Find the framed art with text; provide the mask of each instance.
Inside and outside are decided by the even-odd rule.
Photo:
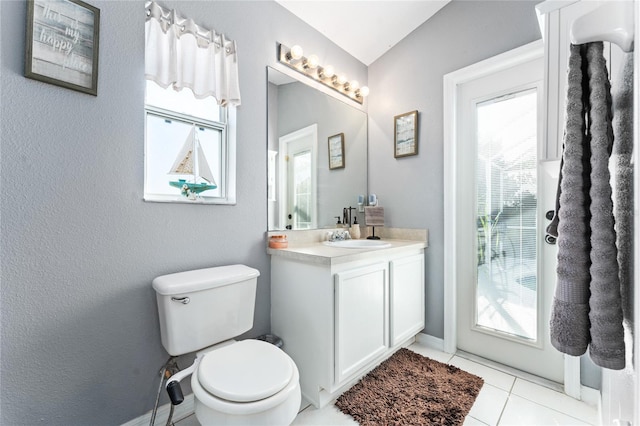
[[[79,0],[27,0],[27,25],[26,40],[25,77],[53,84],[97,96],[99,37],[100,10]]]

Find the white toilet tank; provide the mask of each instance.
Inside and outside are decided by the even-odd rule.
[[[176,273],[158,277],[153,280],[152,285],[157,294],[157,299],[162,343],[169,354],[173,356],[193,352],[238,336],[252,328],[254,315],[257,278],[260,274],[258,270],[242,265],[230,265]]]

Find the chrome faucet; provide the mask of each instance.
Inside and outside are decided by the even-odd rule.
[[[352,223],[352,213],[351,215],[352,210],[356,209],[352,207],[345,208],[347,207],[343,208],[343,223],[345,227],[351,227]]]
[[[327,235],[327,240],[331,242],[336,241],[341,241],[351,239],[351,237],[348,230],[342,230],[338,229],[338,230],[328,232]]]

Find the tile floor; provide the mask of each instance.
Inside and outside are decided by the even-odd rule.
[[[468,426],[483,425],[533,425],[537,426],[550,425],[599,425],[597,408],[576,400],[556,391],[455,355],[443,353],[416,342],[409,349],[440,362],[451,364],[483,378],[485,382],[464,424]],[[311,406],[301,411],[292,425],[358,425],[351,417],[342,413],[333,404],[318,410]],[[176,426],[198,426],[197,422],[193,415],[176,423]]]

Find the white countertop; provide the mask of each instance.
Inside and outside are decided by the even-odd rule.
[[[381,240],[388,243],[392,246],[384,248],[344,248],[325,245],[321,242],[301,243],[295,243],[289,242],[289,247],[284,249],[277,249],[267,248],[267,253],[273,256],[279,256],[294,260],[303,262],[329,265],[355,261],[377,256],[384,253],[389,255],[396,251],[413,248],[418,249],[423,249],[428,246],[426,241],[390,239]]]

